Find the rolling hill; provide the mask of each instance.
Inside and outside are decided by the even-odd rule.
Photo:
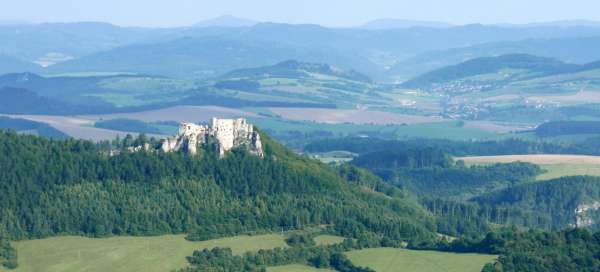
[[[554,38],[539,39],[529,38],[517,41],[506,41],[487,43],[443,50],[435,50],[422,53],[410,58],[401,61],[387,71],[388,77],[393,78],[397,80],[404,81],[416,76],[447,66],[454,65],[473,59],[485,57],[495,57],[508,54],[527,54],[549,58],[554,58],[565,62],[582,64],[592,62],[600,59],[600,54],[596,48],[600,47],[600,37],[595,36],[587,37]]]
[[[219,76],[232,70],[250,67],[269,65],[289,59],[299,59],[307,61],[321,61],[338,64],[347,67],[372,67],[363,59],[352,59],[350,55],[316,47],[310,48],[304,48],[291,44],[279,43],[275,44],[261,41],[209,38],[183,38],[177,40],[155,44],[135,45],[123,47],[60,64],[52,67],[52,71],[60,72],[77,71],[111,71],[140,73],[188,78],[207,78]]]
[[[202,150],[203,156],[190,156],[180,153],[126,152],[128,146],[141,144],[149,140],[127,138],[116,144],[121,151],[118,155],[106,156],[106,147],[81,140],[51,141],[33,136],[25,136],[3,131],[0,136],[2,156],[0,162],[3,187],[0,205],[5,215],[0,222],[0,230],[5,230],[10,238],[19,239],[50,236],[60,234],[84,234],[94,236],[119,235],[151,235],[173,233],[190,233],[190,239],[204,239],[253,231],[333,224],[342,228],[364,224],[381,227],[369,227],[370,231],[408,240],[430,237],[433,233],[428,224],[432,219],[418,205],[400,191],[387,186],[378,179],[357,171],[351,179],[335,169],[295,154],[262,134],[265,158],[261,159],[242,150],[233,151],[221,160],[208,148]],[[31,218],[25,206],[37,206],[38,215]],[[377,188],[375,192],[364,192],[362,185]],[[16,197],[20,198],[18,202],[10,201]],[[51,197],[46,204],[46,195]],[[373,209],[373,214],[364,212]]]
[[[447,84],[452,82],[461,80],[468,81],[478,81],[486,83],[497,81],[505,83],[533,78],[565,73],[570,73],[579,71],[584,68],[579,65],[566,63],[553,59],[540,57],[524,54],[510,54],[497,57],[492,57],[478,58],[461,63],[457,65],[445,67],[422,75],[402,83],[402,87],[413,88],[430,88],[435,85]],[[487,78],[478,80],[477,76],[481,77],[490,74],[503,74],[498,78]]]
[[[253,68],[234,70],[214,80],[213,92],[237,98],[260,101],[277,101],[289,103],[311,103],[318,107],[355,107],[359,104],[365,104],[384,105],[390,103],[378,94],[379,85],[375,84],[368,76],[358,72],[327,64],[301,62],[293,60],[289,60],[272,65]]]
[[[91,50],[86,54],[67,54],[77,58],[49,68],[48,72],[73,72],[90,71],[131,72],[183,77],[207,77],[220,75],[228,71],[236,69],[269,65],[289,59],[296,59],[303,62],[324,62],[349,69],[355,69],[374,78],[385,79],[391,75],[405,73],[390,72],[394,66],[404,66],[403,61],[422,53],[496,42],[511,42],[527,39],[543,39],[577,37],[600,35],[600,28],[579,26],[567,28],[553,27],[536,27],[514,28],[494,26],[472,25],[443,28],[420,27],[416,28],[399,28],[379,30],[326,28],[316,25],[295,25],[268,23],[260,23],[252,26],[236,27],[221,27],[217,26],[163,29],[122,29],[117,36],[115,43],[100,50]],[[43,49],[44,54],[51,52],[64,53],[65,50]],[[121,35],[130,34],[130,40],[117,39]],[[223,56],[223,59],[215,59],[214,55]]]
[[[4,41],[0,46],[0,51],[7,55],[24,60],[32,62],[50,53],[59,53],[75,57],[78,57],[101,51],[108,50],[121,45],[142,41],[154,35],[163,32],[162,30],[153,30],[149,29],[120,27],[106,23],[92,22],[81,22],[77,23],[57,23],[35,24],[22,24],[0,25],[0,39]]]

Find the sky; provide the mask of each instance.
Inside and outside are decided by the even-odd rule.
[[[201,0],[0,0],[0,21],[53,22],[99,21],[125,26],[169,27],[190,25],[197,22],[223,15],[229,15],[263,21],[289,23],[311,23],[339,27],[360,25],[373,19],[390,18],[447,22],[457,24],[481,23],[485,24],[506,23],[520,23],[580,19],[600,21],[600,1],[596,0],[294,0],[215,0],[211,1]]]

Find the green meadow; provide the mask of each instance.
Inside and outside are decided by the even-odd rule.
[[[420,251],[391,248],[374,248],[348,252],[346,255],[356,265],[371,268],[378,272],[438,272],[442,271],[447,272],[480,272],[485,264],[492,262],[497,258],[493,255],[448,253],[431,251]]]
[[[15,271],[26,272],[83,271],[93,272],[114,271],[129,271],[162,272],[182,268],[187,265],[186,256],[190,256],[194,250],[218,247],[230,247],[236,255],[249,251],[257,251],[261,249],[269,249],[286,246],[283,236],[275,234],[269,235],[247,236],[239,236],[199,242],[191,242],[184,239],[184,235],[170,235],[151,237],[128,237],[90,238],[69,236],[17,242],[13,243],[17,250],[19,268]]]

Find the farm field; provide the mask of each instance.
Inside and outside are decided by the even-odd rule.
[[[169,271],[187,266],[186,256],[190,256],[197,249],[220,247],[230,247],[235,254],[262,249],[268,249],[286,246],[283,235],[270,234],[272,235],[244,236],[239,236],[199,242],[191,242],[184,239],[184,235],[169,235],[153,237],[122,237],[100,238],[100,239],[70,236],[15,242],[14,244],[18,253],[19,272],[86,271],[90,272],[97,271]]]
[[[297,121],[311,121],[323,123],[329,123],[333,124],[340,123],[369,124],[377,124],[381,125],[390,124],[412,124],[438,122],[444,121],[440,117],[435,117],[412,115],[405,115],[379,111],[361,110],[337,109],[303,108],[271,108],[270,110],[284,118]]]
[[[479,164],[502,163],[506,163],[519,161],[532,163],[540,165],[540,167],[547,172],[538,176],[537,180],[543,181],[566,176],[583,175],[600,176],[600,156],[570,155],[507,155],[503,156],[490,156],[468,157],[458,157],[454,159],[465,161],[468,165]]]
[[[316,237],[315,236],[314,240],[317,245],[329,245],[338,244],[343,242],[345,238],[340,236],[330,235],[320,235]]]
[[[267,268],[267,272],[332,272],[335,270],[324,269],[320,269],[312,267],[305,265],[301,265],[295,264],[297,265],[287,265],[283,266],[271,267]]]
[[[493,255],[473,254],[463,254],[428,251],[419,251],[390,248],[374,248],[348,252],[346,254],[351,261],[356,265],[371,268],[378,272],[399,272],[403,271],[412,272],[437,272],[441,271],[450,272],[480,272],[485,264],[492,262],[497,258]]]

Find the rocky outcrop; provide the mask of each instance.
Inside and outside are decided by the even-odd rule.
[[[197,154],[197,149],[198,145],[204,145],[208,144],[213,145],[221,158],[228,151],[236,147],[246,147],[250,153],[254,154],[260,157],[264,156],[261,139],[259,133],[254,130],[253,125],[249,124],[245,119],[221,119],[213,118],[209,126],[190,123],[181,123],[178,134],[173,137],[164,140],[161,147],[164,152],[184,151],[190,154]]]
[[[578,205],[575,211],[576,217],[576,222],[574,226],[575,227],[587,227],[591,226],[595,223],[593,219],[588,214],[589,211],[595,211],[600,209],[600,202],[597,201],[590,204],[582,204]]]

